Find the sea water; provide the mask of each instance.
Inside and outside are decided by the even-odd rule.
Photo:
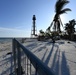
[[[0,38],[0,43],[12,42],[13,38]],[[23,39],[21,38],[15,38],[19,41],[21,41]]]
[[[12,40],[12,38],[0,38],[0,43],[7,42],[11,42]]]

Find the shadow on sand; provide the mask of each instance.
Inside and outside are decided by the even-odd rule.
[[[62,60],[60,62],[61,57],[60,56],[60,50],[56,50],[52,64],[51,69],[52,70],[53,70],[56,75],[70,75],[69,65],[68,67],[67,63],[65,55],[65,52],[62,52]]]
[[[52,45],[52,47],[49,54],[44,63],[47,65],[48,65],[50,59],[53,51],[54,46],[54,42]]]
[[[51,66],[50,69],[55,72],[54,72],[56,75],[70,75],[70,70],[69,70],[69,66],[67,65],[67,59],[66,59],[65,52],[64,51],[62,52],[60,51],[59,46],[55,44],[52,44],[52,47],[45,61],[44,61],[45,56],[46,56],[47,52],[48,52],[46,48],[46,50],[42,58],[42,61],[44,61],[44,63],[47,65],[49,64],[52,54],[54,54],[54,57],[53,57],[53,62],[51,62],[52,64]],[[56,50],[54,50],[54,47],[57,47],[57,49]],[[55,51],[53,52],[53,51]],[[62,44],[62,43],[61,43]],[[63,44],[64,44],[64,43]],[[62,56],[61,55],[62,55]]]
[[[42,50],[46,49],[47,51],[46,44],[48,46],[52,44],[51,42],[47,42],[47,43],[44,44],[46,45],[40,44],[35,47],[42,46],[37,49],[38,50],[33,51],[33,53],[42,51]],[[44,43],[44,42],[43,41],[43,43]]]
[[[61,71],[62,75],[70,75],[69,65],[68,67],[65,54],[65,52],[62,52],[62,58],[61,67]]]
[[[47,53],[48,49],[47,48],[42,58],[42,61],[44,61],[45,56]]]
[[[59,58],[56,63],[57,56],[58,50],[59,49],[57,49],[54,55],[53,61],[52,64],[51,69],[54,69],[57,62],[59,62]]]
[[[30,49],[31,50],[37,47],[38,45],[35,43],[33,43],[26,46],[26,47]]]
[[[10,75],[8,74],[12,72],[13,65],[12,62],[13,56],[7,57],[7,56],[1,61],[0,62],[2,62],[2,64],[0,64],[0,67],[5,68],[1,70],[3,70],[1,74],[0,72],[0,75]],[[10,63],[10,67],[9,65]]]

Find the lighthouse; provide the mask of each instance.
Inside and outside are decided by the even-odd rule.
[[[36,25],[36,16],[34,14],[32,19],[33,21],[33,23],[31,33],[31,37],[33,37],[37,36],[37,32]]]

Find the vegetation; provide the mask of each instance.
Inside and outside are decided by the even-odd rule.
[[[53,20],[51,24],[46,30],[46,32],[45,32],[42,30],[40,30],[39,40],[43,40],[51,38],[55,43],[55,39],[54,39],[56,36],[61,36],[63,38],[68,38],[69,37],[70,40],[73,40],[74,38],[75,27],[76,23],[75,19],[68,21],[70,22],[65,24],[65,29],[67,33],[69,36],[67,36],[64,32],[62,34],[61,30],[60,26],[61,28],[61,24],[63,26],[60,16],[61,15],[67,12],[67,11],[71,11],[72,10],[68,8],[64,8],[64,6],[68,4],[70,2],[67,0],[57,0],[56,4],[55,5],[55,15]],[[51,31],[51,27],[53,26],[53,31]],[[60,35],[60,34],[61,34],[62,35]]]
[[[69,39],[72,40],[74,39],[74,35],[76,22],[74,18],[73,20],[70,20],[68,24],[67,22],[65,25],[65,29],[68,35],[69,35]]]
[[[45,32],[41,29],[39,32],[40,32],[40,36],[45,36]]]
[[[64,8],[65,5],[69,3],[69,1],[65,0],[57,0],[56,4],[55,5],[55,13],[56,13],[54,17],[53,21],[50,26],[50,28],[53,24],[53,30],[56,31],[61,32],[60,26],[62,25],[63,26],[60,16],[62,14],[67,13],[65,12],[70,11],[72,10],[68,8]]]

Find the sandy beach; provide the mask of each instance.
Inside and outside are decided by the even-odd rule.
[[[51,42],[47,41],[44,41],[46,42],[42,41],[32,40],[33,41],[28,40],[27,39],[23,45],[27,48],[33,53],[42,61],[43,61],[43,63],[47,65],[50,69],[54,71],[55,75],[76,75],[76,42],[71,42],[71,40],[69,44],[68,41],[62,40],[55,41],[57,42],[54,44],[50,41]]]
[[[43,61],[43,63],[49,67],[51,71],[52,70],[55,74],[56,75],[76,75],[76,42],[71,42],[71,40],[69,44],[68,41],[64,40],[60,40],[56,41],[57,42],[53,44],[50,39],[50,42],[49,40],[47,41],[38,41],[35,39],[26,39],[24,43],[21,43],[34,54],[42,61]],[[12,51],[12,41],[8,42],[0,42],[0,75],[6,75],[10,74],[11,70],[10,72],[11,63],[10,65],[11,61],[10,63],[11,59],[11,55],[6,55],[7,53]]]
[[[12,51],[12,41],[10,41],[6,40],[7,41],[3,40],[5,41],[1,41],[0,44],[0,75],[8,75],[10,73],[10,69],[11,65],[10,66],[11,55],[7,55],[7,53]]]

